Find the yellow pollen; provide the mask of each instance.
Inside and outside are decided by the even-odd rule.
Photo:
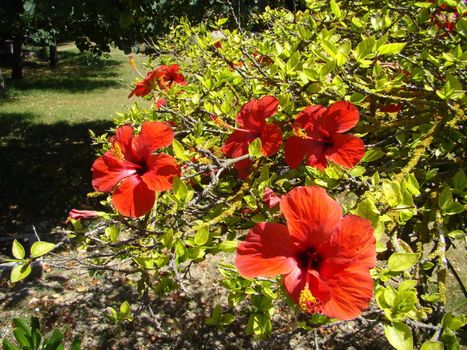
[[[299,305],[302,310],[306,312],[312,314],[321,312],[320,311],[320,301],[312,295],[311,291],[306,287],[301,291],[299,298]]]
[[[116,158],[120,159],[124,159],[124,156],[118,143],[113,143],[112,148],[111,146],[111,151],[112,151]]]
[[[308,137],[308,136],[304,130],[302,128],[294,127],[293,130],[294,134],[299,137],[305,139],[309,138]]]

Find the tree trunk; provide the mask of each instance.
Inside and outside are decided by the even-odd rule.
[[[49,48],[49,64],[50,68],[56,68],[58,65],[58,57],[57,46],[55,45],[50,45]]]
[[[12,79],[14,80],[18,80],[22,79],[23,76],[22,71],[22,56],[21,52],[22,48],[23,36],[19,34],[14,37],[13,46],[12,68]]]

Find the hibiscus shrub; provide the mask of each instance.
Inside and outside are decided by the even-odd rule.
[[[460,348],[456,333],[464,323],[464,316],[446,311],[447,290],[456,287],[450,276],[458,277],[449,260],[449,249],[464,244],[463,219],[467,181],[463,169],[465,152],[462,129],[465,124],[464,98],[466,17],[464,1],[355,1],[349,2],[309,0],[306,11],[290,12],[283,9],[269,9],[254,19],[262,32],[222,29],[225,20],[194,26],[182,19],[167,36],[156,41],[154,49],[159,55],[148,63],[149,71],[137,82],[129,97],[152,101],[151,108],[142,108],[138,102],[127,112],[119,114],[113,136],[94,138],[103,149],[92,167],[94,190],[112,194],[102,202],[108,211],[71,217],[78,238],[88,253],[108,251],[107,258],[96,260],[101,270],[120,262],[144,295],[151,291],[162,294],[181,288],[186,271],[212,254],[225,253],[226,263],[218,265],[223,284],[229,291],[229,312],[217,306],[207,324],[224,326],[243,314],[247,317],[246,333],[264,336],[271,332],[273,309],[285,299],[288,312],[303,315],[297,326],[308,329],[342,320],[381,316],[388,342],[398,350],[421,346],[425,349]]]

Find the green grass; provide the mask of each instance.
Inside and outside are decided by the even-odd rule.
[[[7,90],[0,95],[0,118],[5,115],[27,114],[29,122],[39,124],[51,124],[59,122],[78,123],[85,121],[110,120],[115,116],[115,112],[125,110],[136,98],[128,99],[131,84],[136,75],[128,63],[128,57],[116,49],[111,52],[110,59],[105,59],[99,62],[91,60],[89,56],[81,53],[71,45],[64,45],[59,47],[60,66],[55,70],[48,68],[48,62],[26,61],[24,69],[24,79],[20,81],[7,80]],[[138,54],[135,59],[139,67],[146,58]],[[9,69],[4,69],[3,73],[6,78],[10,75]]]
[[[110,58],[98,62],[90,60],[90,56],[81,54],[72,45],[59,46],[60,63],[58,68],[54,70],[48,68],[47,62],[41,62],[36,59],[25,62],[24,77],[22,81],[7,80],[7,89],[0,93],[0,158],[2,162],[0,169],[0,236],[25,231],[31,232],[31,225],[36,225],[40,231],[45,232],[54,226],[62,224],[71,208],[98,208],[98,201],[86,198],[86,193],[93,191],[91,184],[91,165],[95,158],[94,151],[90,144],[89,128],[99,134],[112,127],[112,121],[117,111],[125,111],[136,99],[140,104],[150,103],[137,98],[127,99],[131,84],[136,75],[128,63],[128,58],[122,52],[115,50],[111,52]],[[146,58],[140,54],[136,58],[137,66],[141,67]],[[9,77],[10,73],[8,69],[2,69],[4,77]]]

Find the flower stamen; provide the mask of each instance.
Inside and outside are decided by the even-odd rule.
[[[308,313],[313,314],[320,313],[321,309],[321,303],[319,299],[315,298],[309,289],[307,285],[301,292],[299,298],[299,305],[302,310]]]
[[[122,151],[118,143],[114,142],[111,147],[111,150],[113,154],[114,154],[116,158],[123,160],[124,158],[123,152]]]

